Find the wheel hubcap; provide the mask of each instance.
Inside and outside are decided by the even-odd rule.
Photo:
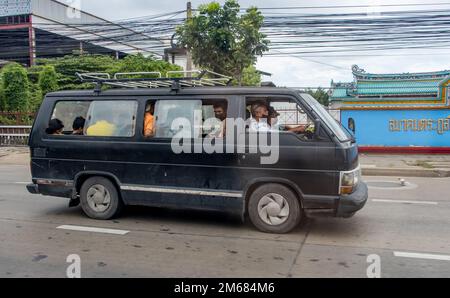
[[[110,193],[109,192],[104,186],[100,185],[94,185],[89,188],[89,189],[87,193],[87,201],[90,208],[96,212],[103,212],[107,210],[109,208],[111,201]]]
[[[258,204],[258,213],[261,219],[267,224],[274,226],[283,224],[288,219],[289,215],[289,205],[286,199],[282,196],[278,194],[272,193],[266,195],[262,197]]]

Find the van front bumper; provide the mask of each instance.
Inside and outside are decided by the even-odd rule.
[[[336,217],[342,217],[346,218],[351,217],[358,211],[364,207],[368,199],[368,189],[367,184],[361,181],[358,186],[355,192],[351,194],[347,195],[340,195],[336,215]]]

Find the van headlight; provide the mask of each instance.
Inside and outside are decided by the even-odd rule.
[[[356,187],[361,179],[361,171],[359,165],[357,168],[351,171],[348,171],[340,172],[340,194],[350,194],[354,192],[356,188]]]

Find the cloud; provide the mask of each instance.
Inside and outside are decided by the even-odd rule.
[[[260,58],[257,65],[258,69],[268,72],[274,75],[269,79],[279,86],[298,87],[329,87],[331,80],[338,82],[349,82],[353,81],[351,66],[356,64],[370,73],[390,73],[421,72],[436,71],[450,68],[445,56],[439,55],[432,56],[419,54],[412,57],[410,52],[403,51],[392,51],[385,55],[400,55],[398,56],[355,57],[337,58],[333,59],[327,58],[310,58],[317,61],[331,64],[340,67],[339,69],[329,66],[292,57],[277,58],[271,57],[266,57]],[[440,50],[439,54],[443,53]]]

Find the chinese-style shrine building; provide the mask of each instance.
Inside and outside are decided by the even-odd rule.
[[[332,83],[330,103],[330,109],[340,110],[340,119],[343,125],[354,132],[361,152],[431,153],[450,153],[450,105],[448,87],[450,80],[450,71],[444,71],[417,73],[387,74],[372,74],[366,72],[355,65],[352,69],[354,77],[354,82],[348,83]]]

